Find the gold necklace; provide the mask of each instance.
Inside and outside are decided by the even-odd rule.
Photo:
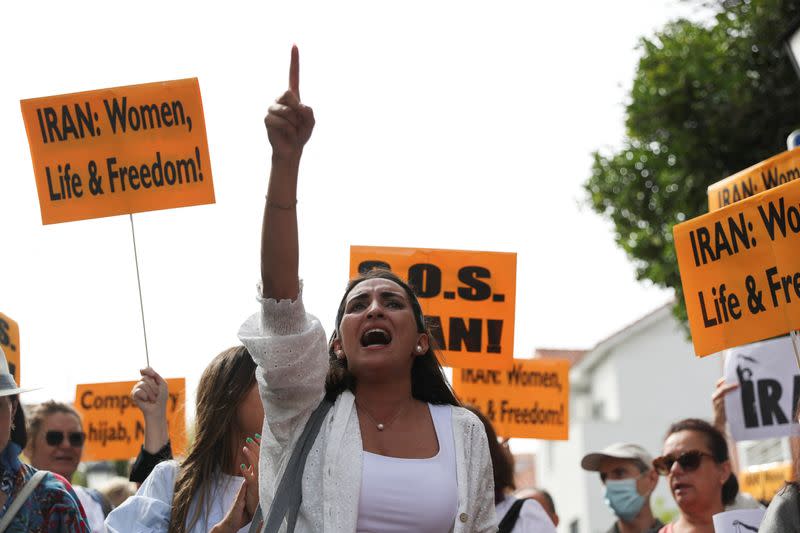
[[[354,402],[359,410],[364,412],[373,424],[374,423],[379,431],[383,431],[395,421],[400,415],[408,406],[411,402],[408,403],[402,406],[388,422],[384,423],[377,422],[373,416],[369,412],[366,408],[362,407],[358,402]]]

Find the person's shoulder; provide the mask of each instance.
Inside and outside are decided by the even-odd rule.
[[[800,486],[794,483],[788,483],[779,490],[773,498],[772,502],[778,500],[778,503],[789,502],[797,502],[800,498]]]
[[[72,485],[63,477],[57,473],[46,471],[40,471],[44,472],[39,483],[32,494],[38,502],[46,507],[53,505],[59,505],[68,508],[74,507],[80,513],[80,501]],[[38,472],[34,469],[33,473]]]
[[[463,407],[451,405],[453,423],[461,426],[465,428],[479,428],[484,431],[482,422],[480,420],[473,412]]]
[[[169,460],[162,462],[155,466],[153,470],[141,485],[136,495],[167,502],[172,500],[175,482],[180,466],[178,462],[174,460]]]
[[[43,477],[36,490],[47,491],[63,491],[75,494],[75,488],[62,476],[54,472],[44,471]]]
[[[149,480],[153,481],[158,480],[166,482],[170,484],[174,484],[174,480],[180,468],[180,464],[175,459],[160,462],[155,466],[150,474],[145,481],[146,482]]]
[[[790,482],[774,496],[770,504],[758,530],[767,533],[784,533],[800,531],[800,517],[797,512],[798,503],[800,500],[800,493],[797,486]]]
[[[800,530],[800,518],[797,513],[798,505],[800,505],[800,487],[793,483],[788,483],[774,496],[767,509],[761,526],[760,531],[770,532],[789,531],[796,531]]]
[[[521,508],[520,514],[523,515],[539,517],[542,516],[549,518],[544,509],[538,501],[529,498],[525,498]]]
[[[458,435],[472,437],[470,438],[482,437],[486,440],[486,433],[485,428],[481,420],[474,413],[467,409],[459,406],[450,406],[452,410],[452,421],[454,432]],[[487,442],[487,450],[488,448],[488,440]]]
[[[532,499],[524,499],[520,512],[520,519],[523,523],[527,523],[536,527],[536,531],[551,532],[555,533],[556,530],[551,519],[539,502]]]
[[[180,465],[176,460],[169,460],[158,463],[147,477],[142,483],[138,492],[141,493],[146,493],[154,490],[171,492],[174,485],[175,481]]]

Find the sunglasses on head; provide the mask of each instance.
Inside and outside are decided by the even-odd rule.
[[[63,441],[66,435],[66,437],[70,446],[75,447],[82,447],[85,441],[86,434],[82,432],[72,432],[50,431],[46,431],[45,437],[47,444],[51,446],[59,446]]]
[[[696,450],[685,452],[675,457],[671,455],[667,455],[656,458],[653,462],[653,467],[659,475],[668,475],[673,465],[677,462],[684,471],[693,471],[699,468],[703,457],[708,457],[715,460],[714,456],[705,452]]]

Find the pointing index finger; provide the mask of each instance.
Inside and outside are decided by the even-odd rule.
[[[289,79],[289,89],[297,96],[299,101],[300,96],[299,85],[299,51],[296,44],[292,46]]]

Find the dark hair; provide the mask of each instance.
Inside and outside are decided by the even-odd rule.
[[[234,428],[236,424],[237,408],[255,382],[255,364],[244,345],[228,349],[216,356],[203,372],[198,385],[196,400],[195,437],[187,456],[180,466],[176,478],[168,531],[172,533],[183,533],[193,528],[211,501],[211,484],[215,475],[228,469],[234,460],[231,443]],[[195,515],[188,517],[190,504],[196,499]]]
[[[23,407],[19,402],[19,395],[14,395],[9,398],[13,406],[16,405],[16,410],[14,416],[13,423],[10,435],[10,440],[18,445],[21,449],[25,449],[27,442],[26,420]]]
[[[706,439],[709,448],[714,459],[718,464],[730,460],[726,439],[723,434],[711,424],[701,419],[688,418],[677,422],[671,425],[665,437],[681,431],[695,431],[703,434]],[[727,506],[734,502],[739,490],[738,480],[732,472],[722,487],[721,496],[723,505]]]
[[[505,489],[515,489],[514,476],[514,459],[508,448],[499,442],[496,432],[492,424],[484,414],[474,406],[464,406],[470,411],[476,415],[483,423],[488,440],[489,448],[494,474],[495,504],[497,504],[505,499]]]
[[[435,352],[433,338],[421,309],[420,303],[411,287],[394,273],[381,269],[374,269],[349,281],[337,312],[334,330],[329,341],[329,370],[325,382],[326,397],[333,402],[344,390],[356,391],[356,377],[348,370],[346,358],[342,359],[337,358],[333,346],[339,335],[340,324],[344,315],[346,299],[350,292],[361,282],[372,279],[384,279],[394,282],[403,288],[407,295],[413,311],[418,332],[427,334],[430,340],[427,352],[414,358],[411,371],[412,395],[417,400],[440,405],[447,404],[459,406],[460,402],[456,398],[444,374]]]

